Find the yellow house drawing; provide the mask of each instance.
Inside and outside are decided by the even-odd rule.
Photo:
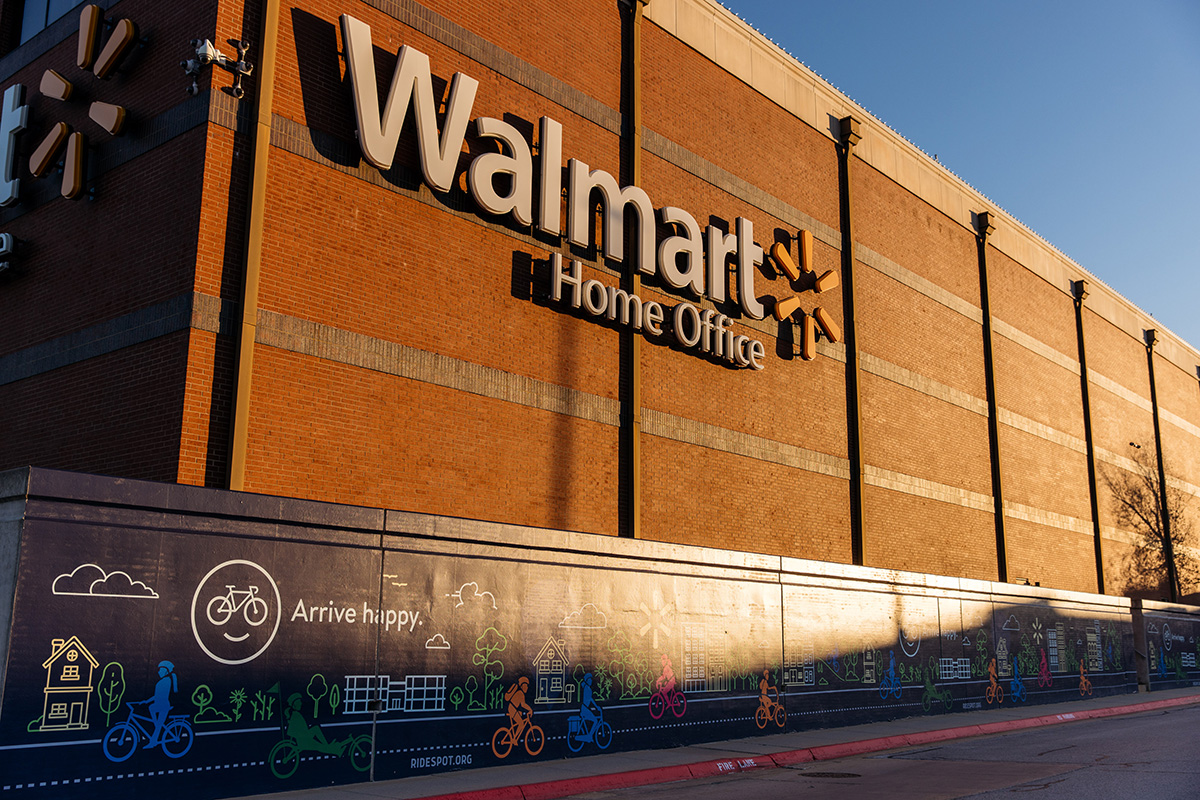
[[[90,698],[93,691],[92,678],[98,663],[77,638],[73,636],[68,639],[53,639],[51,656],[41,665],[47,670],[44,709],[40,731],[87,729]]]

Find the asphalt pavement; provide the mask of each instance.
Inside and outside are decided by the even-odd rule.
[[[853,726],[798,731],[667,749],[645,750],[472,769],[393,780],[308,789],[255,796],[272,800],[433,800],[549,800],[583,793],[640,786],[834,759],[924,744],[1200,703],[1200,686],[1152,693],[1126,694],[1053,704],[1013,707],[916,717]]]

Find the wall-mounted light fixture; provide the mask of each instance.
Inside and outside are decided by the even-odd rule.
[[[202,69],[214,64],[235,75],[233,86],[224,89],[236,98],[241,98],[246,93],[242,85],[242,78],[253,73],[253,66],[246,63],[246,55],[250,47],[249,42],[232,39],[227,41],[237,49],[238,56],[236,61],[232,61],[208,40],[194,39],[189,43],[195,50],[195,57],[181,62],[180,66],[184,68],[186,75],[193,78],[191,86],[186,91],[193,96],[199,94],[198,78]]]

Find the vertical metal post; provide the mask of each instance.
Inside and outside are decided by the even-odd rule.
[[[1096,462],[1095,455],[1092,422],[1090,410],[1090,385],[1087,366],[1083,303],[1088,294],[1087,282],[1083,279],[1073,283],[1074,306],[1076,322],[1078,355],[1081,377],[1081,393],[1091,509],[1093,524],[1095,565],[1096,569],[1097,593],[1105,594],[1105,585]]]
[[[257,315],[257,301],[261,269],[267,173],[272,123],[273,93],[278,25],[279,0],[266,0],[263,7],[262,40],[257,76],[253,162],[249,202],[245,264],[243,280],[230,450],[228,485],[229,490],[243,490],[245,479],[249,418],[249,409]]]
[[[851,552],[852,564],[865,565],[864,529],[864,465],[862,439],[861,391],[860,386],[861,372],[855,313],[855,263],[851,193],[850,165],[853,148],[861,139],[860,122],[851,115],[840,120],[840,136],[837,150],[839,162],[841,250],[846,357],[847,423],[848,454],[850,465],[850,500]]]
[[[1155,329],[1147,329],[1145,333],[1145,340],[1151,396],[1156,452],[1159,490],[1160,522],[1162,529],[1163,547],[1169,581],[1169,598],[1171,602],[1178,602],[1178,581],[1173,550],[1172,532],[1170,522],[1170,511],[1163,454],[1159,406],[1157,399],[1154,359],[1154,348],[1157,343],[1157,333]]]
[[[996,394],[992,328],[989,293],[989,275],[987,261],[987,238],[994,230],[994,221],[990,212],[985,211],[977,213],[977,248],[982,316],[985,377],[988,411],[988,423],[996,540],[997,580],[1006,583],[1008,576],[1001,458],[999,437],[998,404]]]
[[[623,512],[619,528],[620,535],[631,538],[641,538],[642,481],[641,448],[642,373],[641,368],[642,339],[635,330],[626,327],[621,334],[621,407],[620,450],[623,456],[619,480],[622,488],[619,506]],[[624,0],[631,7],[627,26],[626,65],[627,72],[625,86],[626,96],[623,135],[627,166],[626,185],[639,185],[641,181],[642,147],[641,70],[641,37],[644,5],[649,0]],[[638,297],[641,293],[641,280],[637,270],[627,265],[622,280],[624,290]]]

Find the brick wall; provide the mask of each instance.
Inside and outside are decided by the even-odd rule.
[[[349,12],[372,26],[380,91],[386,91],[401,44],[428,54],[438,99],[459,70],[481,83],[471,116],[504,118],[532,141],[543,114],[563,123],[564,156],[623,177],[630,165],[622,140],[622,12],[618,3],[324,2],[288,4],[281,12],[245,486],[251,491],[611,535],[621,532],[621,333],[616,326],[549,302],[549,255],[582,259],[584,278],[618,286],[625,266],[477,210],[460,173],[486,147],[470,127],[455,188],[436,195],[422,181],[410,111],[393,169],[381,174],[358,156],[338,15]],[[143,17],[154,38],[134,69],[88,91],[119,94],[134,114],[129,146],[100,142],[95,202],[54,199],[53,178],[29,182],[35,201],[0,213],[0,227],[29,242],[21,275],[0,282],[0,401],[22,424],[0,439],[0,468],[24,463],[217,486],[226,477],[253,148],[249,117],[257,76],[240,102],[222,91],[233,79],[219,69],[201,78],[202,97],[186,100],[179,61],[191,37],[258,39],[257,4],[121,1],[109,15]],[[975,233],[856,157],[851,166],[865,478],[864,545],[867,565],[989,579],[997,575],[979,274]],[[764,371],[736,370],[658,339],[641,344],[643,536],[653,539],[833,561],[851,560],[846,347],[822,340],[814,362],[797,358],[793,328],[770,318],[747,320],[730,301],[718,309],[767,350]],[[649,21],[642,40],[643,142],[641,185],[657,208],[678,205],[705,227],[750,218],[763,248],[812,229],[818,273],[842,268],[837,156],[834,142]],[[1074,309],[1070,295],[995,248],[988,249],[1010,574],[1066,589],[1096,589]],[[1143,343],[1084,305],[1095,439],[1101,471],[1128,468],[1132,441],[1154,450],[1149,387]],[[1161,358],[1156,366],[1168,468],[1177,483],[1200,487],[1200,394],[1196,376]],[[42,69],[74,70],[71,31],[40,57],[9,54],[10,80],[27,84],[35,122],[20,144],[25,158],[56,115],[83,128],[87,107],[36,97]],[[1100,480],[1107,591],[1122,591],[1134,534],[1116,529],[1111,494]],[[845,285],[819,297],[790,284],[767,262],[755,277],[760,298],[800,295],[806,311],[818,304],[845,328]],[[688,298],[647,277],[641,295],[669,306]]]

